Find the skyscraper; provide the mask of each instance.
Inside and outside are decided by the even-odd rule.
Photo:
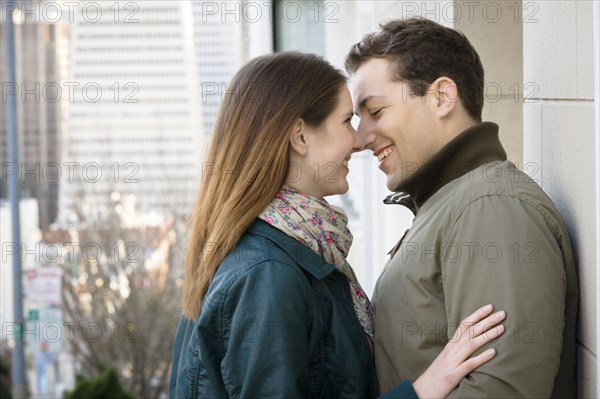
[[[231,16],[227,19],[223,20],[214,7],[209,7],[205,1],[193,1],[192,5],[194,24],[194,38],[199,87],[201,93],[201,97],[204,120],[204,133],[209,137],[225,92],[227,83],[246,59],[243,40],[243,23],[238,17],[238,22]]]
[[[239,68],[253,57],[272,52],[272,11],[273,7],[270,2],[251,2],[247,1],[223,2],[193,0],[192,5],[194,24],[194,37],[199,88],[200,88],[204,120],[204,129],[207,139],[210,137],[218,111],[229,82]]]
[[[0,113],[1,117],[0,131],[2,166],[0,189],[2,197],[7,197],[8,174],[18,174],[23,196],[37,198],[39,205],[39,223],[41,228],[47,228],[57,216],[60,155],[60,143],[65,130],[61,112],[67,100],[61,93],[60,80],[65,77],[66,71],[64,52],[69,50],[68,26],[49,23],[38,18],[33,14],[19,14],[15,19],[15,50],[16,81],[14,85],[7,82],[6,62],[0,62],[0,80],[2,84],[2,100],[0,104]],[[17,100],[17,122],[19,142],[19,164],[8,164],[8,147],[6,126],[4,122],[7,109],[6,96],[10,93],[15,93]],[[0,56],[4,61],[6,41],[5,24],[0,24]],[[20,6],[33,8],[33,2],[22,2]],[[8,14],[1,17],[8,18]]]
[[[61,188],[61,220],[72,220],[76,214],[83,218],[100,220],[108,214],[105,210],[111,203],[111,193],[116,192],[135,195],[137,210],[185,214],[189,212],[194,199],[205,145],[202,123],[202,106],[199,93],[194,53],[192,16],[189,2],[157,2],[153,1],[120,3],[86,2],[79,3],[73,14],[69,86],[73,88],[68,117],[69,132],[65,144],[65,168]]]

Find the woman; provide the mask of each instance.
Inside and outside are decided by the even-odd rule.
[[[346,259],[352,240],[343,211],[326,203],[324,196],[347,192],[348,162],[353,152],[360,150],[355,131],[351,125],[352,105],[344,75],[318,56],[296,53],[278,53],[253,59],[237,73],[222,106],[214,129],[203,181],[192,219],[192,231],[186,259],[182,316],[175,339],[170,396],[190,398],[373,398],[378,395],[372,355],[374,310]],[[382,397],[445,397],[465,375],[494,356],[493,349],[468,359],[487,340],[496,338],[502,331],[501,326],[489,330],[504,318],[503,311],[492,315],[490,307],[478,310],[465,321],[473,323],[488,317],[477,326],[459,328],[454,338],[426,372],[413,384],[407,381]]]

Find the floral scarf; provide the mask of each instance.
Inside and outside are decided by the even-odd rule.
[[[285,185],[277,194],[273,200],[258,217],[292,237],[308,247],[328,262],[333,265],[347,277],[355,311],[360,323],[368,336],[373,340],[374,336],[373,320],[374,316],[374,308],[358,281],[352,268],[346,259],[353,239],[352,235],[347,226],[348,220],[343,210],[330,204],[326,201],[307,195]]]

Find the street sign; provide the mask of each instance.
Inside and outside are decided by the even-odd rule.
[[[62,272],[59,267],[49,266],[45,267],[35,267],[26,271],[25,286],[25,293],[27,301],[42,305],[61,305],[61,278]]]

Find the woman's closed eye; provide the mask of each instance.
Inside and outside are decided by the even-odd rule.
[[[375,111],[370,113],[371,116],[374,117],[375,117],[381,112],[382,108],[379,109]]]

